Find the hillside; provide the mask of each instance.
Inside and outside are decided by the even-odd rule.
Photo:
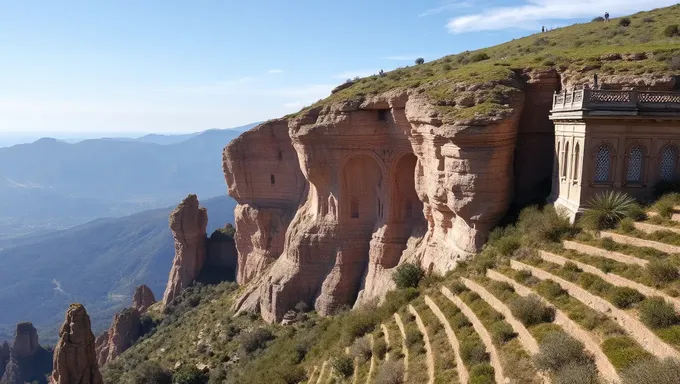
[[[106,139],[87,140],[73,144],[51,139],[42,139],[30,144],[24,144],[0,149],[0,164],[12,164],[12,167],[0,167],[0,249],[5,246],[1,243],[7,238],[39,231],[63,229],[102,217],[115,217],[174,204],[189,193],[196,193],[202,196],[217,196],[226,193],[220,164],[223,146],[241,133],[236,130],[209,130],[172,144],[162,145],[145,139],[129,141]]]
[[[98,219],[66,230],[22,237],[11,240],[0,253],[0,330],[0,340],[8,339],[18,321],[32,321],[38,329],[45,344],[56,339],[56,327],[63,319],[63,309],[75,301],[84,303],[92,317],[94,330],[98,332],[109,326],[113,312],[128,304],[136,285],[147,284],[157,296],[161,295],[165,287],[174,255],[173,239],[168,224],[169,214],[174,207],[139,212],[133,215],[119,218]],[[208,231],[212,231],[233,220],[234,201],[225,196],[202,200],[201,204],[208,209],[209,221]]]

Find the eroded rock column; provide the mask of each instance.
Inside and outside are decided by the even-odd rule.
[[[54,351],[54,369],[51,379],[51,383],[56,384],[104,384],[98,368],[95,350],[95,338],[91,330],[90,319],[84,307],[79,304],[72,304],[67,311],[65,320],[59,332],[59,340]]]

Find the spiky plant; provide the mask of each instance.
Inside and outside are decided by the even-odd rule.
[[[619,191],[613,191],[609,190],[598,194],[589,200],[588,207],[584,212],[582,222],[584,226],[589,229],[598,230],[606,229],[615,227],[622,219],[629,216],[632,212],[637,211],[638,205],[633,197],[627,194]]]

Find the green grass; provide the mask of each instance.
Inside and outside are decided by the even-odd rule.
[[[426,359],[426,351],[424,345],[424,341],[415,321],[415,317],[406,310],[401,313],[408,341],[409,334],[415,335],[419,335],[419,339],[408,347],[409,353],[408,378],[407,383],[411,383],[415,384],[420,383],[424,383],[428,381],[428,375]]]
[[[620,253],[640,258],[645,260],[666,259],[670,256],[666,253],[649,247],[641,247],[619,243],[616,242],[610,239],[606,239],[594,238],[586,236],[580,236],[575,239],[579,242],[606,250]]]
[[[416,304],[416,308],[427,329],[431,344],[435,361],[435,384],[442,384],[457,383],[458,379],[455,356],[453,349],[449,342],[444,328],[435,315],[420,299]]]
[[[448,56],[420,65],[402,68],[389,72],[383,77],[371,76],[358,80],[354,84],[303,110],[303,114],[313,108],[351,100],[359,100],[393,90],[418,89],[436,103],[444,122],[477,117],[502,116],[513,111],[510,105],[519,92],[512,79],[516,79],[515,70],[542,70],[554,68],[582,73],[585,78],[596,72],[604,76],[617,74],[640,75],[647,73],[670,73],[670,58],[680,54],[680,38],[665,36],[663,30],[680,18],[680,6],[674,6],[630,16],[631,26],[624,28],[615,23],[584,23],[529,36],[492,47]],[[462,107],[456,102],[467,95],[477,100],[472,106]],[[641,60],[624,60],[625,54],[644,54]],[[468,92],[467,87],[473,84],[483,84],[483,88]],[[616,59],[602,59],[606,54]],[[651,18],[653,22],[642,22],[646,18]],[[618,53],[621,57],[611,56]],[[488,59],[479,60],[487,55]]]

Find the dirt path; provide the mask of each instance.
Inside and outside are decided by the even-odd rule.
[[[600,233],[600,237],[605,238],[610,238],[615,241],[621,243],[641,247],[647,247],[656,249],[662,252],[669,253],[680,253],[680,247],[654,241],[636,238],[634,237],[623,235],[612,232],[603,231]]]
[[[459,308],[472,324],[474,329],[479,335],[486,348],[490,355],[490,362],[495,372],[495,380],[497,384],[505,383],[505,377],[498,352],[493,343],[490,335],[482,323],[472,310],[457,296],[455,296],[447,287],[441,287],[441,292],[455,305]]]
[[[315,382],[314,379],[315,376],[318,370],[318,366],[314,366],[312,371],[307,382],[311,384]]]
[[[408,308],[410,313],[414,315],[417,326],[419,330],[423,337],[426,353],[426,362],[428,374],[428,380],[427,384],[434,384],[435,374],[435,361],[432,348],[427,330],[427,328],[423,322],[415,307],[409,304]]]
[[[571,259],[567,258],[544,251],[539,251],[542,259],[556,264],[563,265],[568,262],[572,262],[581,269],[586,272],[597,276],[611,284],[620,287],[628,287],[636,290],[648,297],[657,296],[664,298],[667,302],[675,307],[677,311],[680,311],[680,300],[672,297],[659,290],[647,286],[627,279],[618,275],[611,273],[606,273],[596,267]]]
[[[460,344],[447,318],[438,306],[429,296],[425,296],[425,302],[439,320],[443,326],[455,355],[456,365],[459,381],[462,384],[467,384],[469,379],[469,374],[467,369],[465,366],[460,353]]]
[[[371,355],[369,370],[366,381],[366,384],[370,384],[372,381],[372,377],[375,369],[376,361],[375,355],[372,352]],[[371,334],[370,337],[370,341],[371,351],[375,350],[374,349],[374,345],[375,341],[373,334]]]
[[[324,374],[326,370],[328,362],[326,361],[324,361],[320,370],[319,376],[316,382],[316,384],[320,384],[324,383],[323,380]]]
[[[387,348],[388,352],[389,351],[391,346],[390,341],[390,336],[389,331],[386,325],[385,324],[381,324],[380,326],[382,331],[384,335],[384,340],[386,344]],[[390,361],[390,354],[389,352],[385,354],[385,361]]]
[[[406,337],[405,328],[401,318],[399,314],[395,312],[394,317],[395,321],[400,331],[402,338],[402,352],[404,356],[404,377],[403,381],[406,382],[408,378],[409,360],[409,353],[408,348],[406,344]]]
[[[637,265],[645,267],[649,264],[649,261],[620,253],[606,250],[592,246],[577,242],[565,240],[563,243],[564,249],[569,249],[592,256],[607,258],[619,262],[632,265]]]
[[[668,227],[657,225],[641,222],[635,222],[634,224],[636,229],[646,233],[651,233],[659,231],[669,231],[680,234],[680,228]]]
[[[640,321],[628,313],[616,307],[603,298],[594,295],[577,285],[565,280],[539,268],[528,265],[515,260],[511,260],[511,268],[518,270],[525,270],[530,271],[532,275],[542,280],[551,280],[557,283],[573,297],[592,308],[610,317],[614,320],[634,339],[647,351],[660,358],[671,357],[676,358],[680,358],[680,353],[672,347],[665,343],[650,330],[643,325]]]
[[[516,293],[522,296],[527,296],[534,295],[540,299],[545,304],[551,307],[555,308],[555,318],[554,323],[558,325],[568,334],[581,342],[586,350],[594,357],[595,363],[599,372],[605,380],[605,382],[620,383],[621,380],[616,370],[600,347],[599,342],[593,335],[582,328],[568,317],[564,312],[554,307],[551,303],[535,293],[531,289],[500,273],[493,270],[487,270],[487,277],[493,280],[510,284],[514,288]]]

